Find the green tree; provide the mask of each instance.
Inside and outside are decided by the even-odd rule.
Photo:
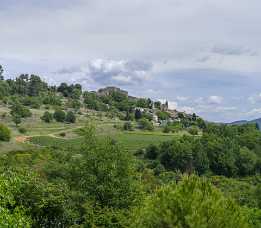
[[[0,65],[0,80],[4,80],[3,73],[4,71],[2,65]]]
[[[257,163],[257,156],[254,152],[249,150],[249,149],[245,147],[240,149],[236,163],[239,171],[238,171],[240,175],[249,175],[254,174],[256,165]]]
[[[72,176],[72,180],[77,189],[80,189],[87,198],[85,206],[86,210],[85,222],[87,227],[122,227],[119,225],[124,219],[121,217],[125,217],[129,213],[129,209],[135,205],[140,196],[140,189],[136,177],[133,158],[131,154],[127,153],[123,150],[121,150],[115,142],[109,139],[102,142],[96,138],[94,128],[91,126],[87,126],[83,132],[85,138],[83,147],[81,148],[82,154],[79,158],[74,160],[71,172]]]
[[[76,119],[76,118],[75,114],[71,111],[67,112],[65,119],[66,122],[69,123],[75,123]]]
[[[138,125],[140,129],[152,131],[154,128],[153,123],[148,120],[143,118],[139,120]]]
[[[15,123],[16,127],[22,122],[22,119],[20,115],[16,114],[15,114],[13,115],[12,116],[12,121]]]
[[[47,123],[49,123],[53,121],[53,114],[47,111],[46,110],[41,118],[41,120],[42,120]]]
[[[173,227],[182,228],[186,227],[191,228],[203,227],[210,228],[245,228],[250,227],[244,212],[235,202],[224,197],[221,192],[210,184],[207,180],[194,176],[185,176],[181,182],[177,184],[170,184],[159,189],[154,195],[147,198],[142,206],[135,214],[133,219],[134,221],[131,227],[152,228],[156,228]]]
[[[15,100],[12,105],[10,109],[11,109],[10,114],[13,116],[20,116],[22,118],[26,118],[32,116],[32,114],[30,110],[26,107],[24,106],[19,102]]]
[[[66,113],[62,110],[56,110],[53,115],[53,118],[58,122],[64,122],[66,117]]]
[[[9,128],[2,124],[0,124],[0,141],[10,141],[11,135],[11,130],[10,132]]]
[[[27,228],[31,227],[31,218],[27,216],[26,215],[24,208],[18,205],[17,204],[16,197],[17,193],[21,190],[22,182],[21,178],[19,176],[15,175],[16,176],[11,175],[1,174],[0,177],[0,193],[1,197],[0,206],[0,227],[23,227]]]
[[[160,160],[166,169],[171,170],[179,170],[183,172],[191,172],[193,168],[193,162],[192,147],[188,140],[184,139],[185,140],[174,140],[170,142],[166,142],[161,145],[161,149]]]
[[[153,145],[149,145],[146,149],[145,156],[144,154],[145,158],[153,160],[157,159],[157,158],[159,154],[159,148],[157,146]]]
[[[136,109],[135,112],[135,119],[137,120],[142,118],[142,111],[141,113],[140,109]]]

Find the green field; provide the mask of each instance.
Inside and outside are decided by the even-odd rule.
[[[165,134],[160,134],[141,132],[133,132],[129,133],[128,132],[124,133],[117,133],[111,136],[112,139],[116,140],[116,141],[124,150],[128,150],[129,151],[134,152],[139,149],[144,148],[150,144],[158,144],[164,141],[167,141],[175,138],[179,136],[181,134],[171,134],[173,135],[168,134],[164,135]],[[30,140],[31,143],[41,146],[45,146],[57,148],[68,148],[79,149],[81,146],[84,139],[80,137],[73,139],[68,139],[56,138],[48,136],[35,136],[37,137],[32,137]],[[105,136],[101,136],[101,139],[105,139],[107,137]]]

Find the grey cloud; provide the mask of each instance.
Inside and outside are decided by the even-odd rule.
[[[96,59],[90,61],[84,66],[75,66],[67,68],[63,68],[56,71],[56,74],[67,75],[74,78],[76,82],[82,82],[87,80],[92,81],[100,85],[136,85],[141,83],[145,80],[149,79],[150,75],[150,72],[152,68],[152,64],[148,62],[133,60],[134,61],[118,60],[112,60]]]
[[[73,67],[69,67],[67,68],[65,67],[60,69],[53,73],[58,74],[70,74],[79,73],[83,72],[82,68],[79,66],[71,66]]]
[[[228,46],[216,46],[212,48],[212,52],[217,54],[226,55],[247,55],[254,56],[258,55],[258,52],[247,47],[242,47],[232,46],[226,45]]]

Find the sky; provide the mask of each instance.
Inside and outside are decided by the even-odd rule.
[[[22,73],[32,73],[40,75],[49,83],[58,84],[62,82],[73,83],[81,83],[86,90],[94,90],[107,86],[116,86],[128,90],[131,95],[151,98],[162,101],[168,100],[171,108],[197,114],[210,121],[227,122],[244,119],[248,120],[261,117],[261,13],[261,0],[109,0],[22,0],[0,0],[0,64],[5,68],[5,78],[13,78]]]

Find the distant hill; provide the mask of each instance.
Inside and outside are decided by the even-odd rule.
[[[249,123],[257,123],[259,127],[260,130],[261,128],[261,118],[260,118],[253,120],[249,121],[245,120],[236,121],[231,123],[228,124],[230,125],[241,125]]]

